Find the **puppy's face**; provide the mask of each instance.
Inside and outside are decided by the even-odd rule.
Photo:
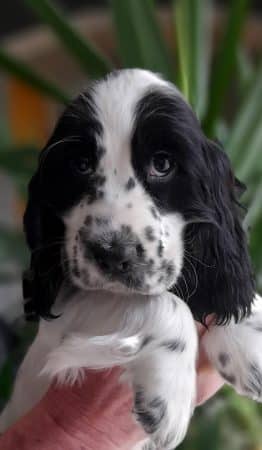
[[[202,315],[213,311],[217,305],[213,295],[214,281],[219,284],[221,279],[229,290],[228,278],[236,277],[237,269],[233,264],[246,265],[245,276],[249,278],[249,268],[244,239],[234,203],[234,179],[226,156],[205,138],[194,114],[175,87],[149,72],[135,69],[117,72],[94,84],[68,107],[60,119],[52,136],[40,157],[38,170],[30,185],[30,197],[25,219],[25,227],[29,244],[33,250],[40,246],[48,251],[57,243],[59,249],[43,259],[45,268],[55,263],[63,269],[59,276],[69,278],[72,283],[82,289],[102,289],[115,292],[137,292],[145,294],[158,294],[176,285],[181,293],[186,286],[188,301],[193,295],[193,306]],[[205,272],[200,283],[193,262],[203,260],[207,267],[216,267],[216,273]],[[197,287],[202,295],[201,301],[194,296]],[[33,266],[39,266],[41,259],[34,256]],[[198,224],[210,224],[208,229],[200,228]],[[226,307],[223,300],[223,315],[227,315]],[[209,242],[204,241],[203,229]],[[217,231],[211,237],[214,227]],[[241,303],[235,309],[242,309]],[[42,267],[36,273],[42,273]]]
[[[64,114],[52,140],[43,154],[40,163],[43,187],[50,203],[65,224],[65,242],[63,252],[63,263],[74,284],[83,289],[103,289],[120,292],[135,291],[147,294],[157,294],[172,286],[180,273],[183,259],[183,242],[182,235],[185,221],[179,208],[174,209],[174,198],[178,194],[177,187],[182,168],[179,167],[179,145],[172,131],[173,114],[177,104],[187,109],[186,105],[176,91],[158,78],[142,71],[131,71],[115,74],[94,85],[87,94],[80,96]]]

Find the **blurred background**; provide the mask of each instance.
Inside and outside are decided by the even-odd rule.
[[[243,203],[248,209],[244,225],[250,236],[250,249],[255,270],[258,292],[262,287],[262,23],[262,1],[234,0],[226,1],[192,0],[92,0],[10,0],[1,4],[0,27],[0,264],[0,410],[8,397],[17,367],[36,330],[37,324],[24,323],[21,287],[21,273],[28,265],[28,256],[22,232],[22,216],[25,204],[27,184],[36,164],[38,152],[46,141],[60,112],[66,103],[87,84],[89,79],[102,76],[114,67],[142,67],[157,71],[178,85],[196,112],[207,135],[220,140],[226,148],[237,175],[249,187],[243,197]],[[262,450],[262,407],[235,394],[227,386],[213,399],[196,411],[188,436],[180,450]]]

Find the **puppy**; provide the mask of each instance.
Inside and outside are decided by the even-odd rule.
[[[0,424],[2,431],[28,410],[43,396],[53,376],[62,382],[75,382],[81,375],[81,368],[101,369],[119,365],[125,369],[125,379],[134,389],[134,415],[150,438],[146,448],[170,450],[177,446],[184,437],[195,406],[197,337],[193,318],[204,323],[207,316],[213,313],[216,323],[206,334],[204,344],[209,357],[226,381],[240,393],[260,401],[262,397],[262,306],[258,296],[254,304],[254,284],[238,200],[241,185],[234,177],[227,156],[219,146],[205,137],[193,112],[175,87],[155,74],[142,70],[135,69],[115,72],[93,84],[67,107],[40,156],[37,170],[29,185],[29,198],[24,220],[25,232],[31,252],[31,266],[24,279],[25,312],[29,318],[41,318],[38,334],[19,371],[12,397],[1,417]]]

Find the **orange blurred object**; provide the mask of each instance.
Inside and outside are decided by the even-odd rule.
[[[50,120],[51,104],[40,94],[35,90],[22,82],[15,79],[9,78],[7,84],[7,113],[9,121],[9,127],[13,142],[18,146],[26,144],[36,145],[34,146],[41,148],[46,141],[50,128]],[[20,198],[16,198],[14,207],[17,214],[18,221],[20,221],[25,207],[24,202]]]
[[[19,81],[10,78],[7,87],[7,96],[8,102],[7,104],[9,121],[11,134],[15,143],[19,145],[31,143],[41,147],[47,138],[49,129],[50,117],[50,103],[40,94],[32,88]]]

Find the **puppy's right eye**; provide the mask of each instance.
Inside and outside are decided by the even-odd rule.
[[[75,173],[81,175],[85,175],[89,174],[92,170],[92,168],[89,159],[86,157],[79,157],[79,158],[71,160],[71,164],[70,162],[71,167],[74,172]]]

